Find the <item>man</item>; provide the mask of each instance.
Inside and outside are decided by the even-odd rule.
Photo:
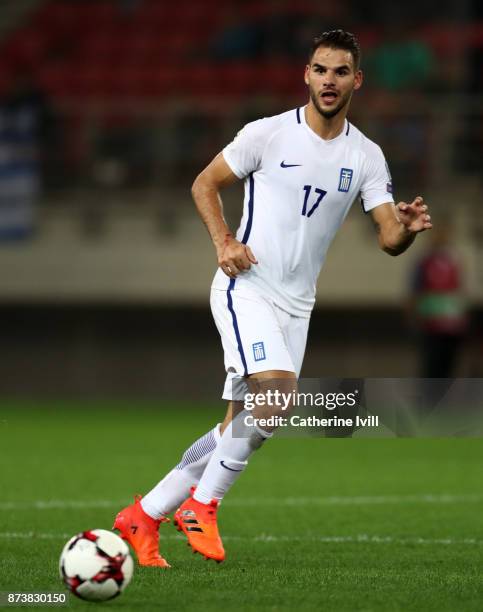
[[[316,280],[330,242],[346,216],[354,199],[360,194],[365,212],[371,212],[376,228],[380,247],[390,255],[398,255],[408,248],[418,233],[432,227],[424,200],[418,196],[413,202],[394,205],[390,175],[381,149],[347,121],[346,117],[353,92],[362,86],[359,45],[352,34],[338,30],[324,33],[314,41],[305,71],[305,82],[310,90],[307,106],[247,124],[232,142],[204,169],[194,182],[192,192],[199,213],[208,229],[216,250],[219,267],[212,284],[211,307],[223,344],[227,377],[223,395],[229,402],[224,422],[195,442],[184,454],[181,461],[152,491],[118,514],[114,525],[133,546],[142,565],[169,566],[158,552],[158,529],[160,522],[182,502],[175,514],[175,525],[186,534],[192,549],[219,562],[226,557],[216,523],[216,512],[221,499],[246,466],[250,456],[272,433],[272,429],[246,424],[241,406],[233,400],[233,384],[240,378],[265,390],[293,391],[302,365],[310,315],[314,304]],[[219,190],[241,178],[245,178],[244,213],[235,238],[223,218]],[[252,410],[255,418],[276,415],[278,409],[267,404]]]
[[[464,270],[462,264],[452,246],[452,226],[447,220],[443,222],[439,221],[438,228],[432,234],[430,244],[416,264],[412,279],[411,295],[409,303],[410,315],[420,335],[421,378],[449,378],[453,375],[458,356],[468,330],[469,322],[464,287]]]

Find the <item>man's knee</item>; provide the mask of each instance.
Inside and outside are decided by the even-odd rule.
[[[256,405],[253,410],[253,415],[257,418],[262,418],[287,414],[293,406],[297,391],[297,378],[295,372],[285,371],[274,370],[257,373],[249,376],[248,385],[252,394],[256,399]]]

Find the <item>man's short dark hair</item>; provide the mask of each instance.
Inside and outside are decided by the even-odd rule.
[[[314,39],[310,49],[309,58],[309,62],[311,61],[314,54],[317,49],[322,46],[328,47],[334,49],[340,49],[348,51],[352,54],[353,57],[355,70],[359,70],[361,53],[360,46],[354,34],[340,29],[325,32],[315,38]]]

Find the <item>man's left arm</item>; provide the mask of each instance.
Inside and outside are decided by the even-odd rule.
[[[401,202],[396,205],[393,203],[386,203],[376,207],[370,211],[376,229],[380,248],[390,255],[396,256],[404,252],[413,242],[417,234],[424,231],[432,228],[431,218],[428,212],[428,207],[424,202],[422,196],[418,196],[409,204]]]

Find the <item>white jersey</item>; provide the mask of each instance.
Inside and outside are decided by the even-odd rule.
[[[306,124],[304,108],[298,108],[279,115],[255,121],[246,125],[222,152],[224,158],[236,176],[245,179],[245,194],[243,215],[236,236],[238,240],[249,246],[259,263],[238,275],[234,282],[219,268],[212,284],[213,289],[234,289],[246,287],[255,290],[289,313],[300,317],[309,317],[315,301],[316,282],[330,244],[355,199],[360,195],[365,212],[393,200],[390,174],[381,149],[346,120],[343,131],[335,139],[323,140]]]

